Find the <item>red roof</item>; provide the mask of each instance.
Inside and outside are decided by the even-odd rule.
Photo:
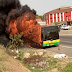
[[[39,18],[35,20],[38,22],[42,22],[43,21]]]
[[[72,11],[72,8],[64,8],[66,9],[62,8],[63,9],[60,8],[53,10],[45,14],[51,14],[64,12],[68,12]]]
[[[41,27],[48,26],[54,26],[51,24],[46,25],[48,24],[44,25],[41,25]]]

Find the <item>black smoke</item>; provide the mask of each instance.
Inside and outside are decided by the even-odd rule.
[[[6,20],[9,12],[13,9],[20,9],[21,8],[21,4],[20,4],[19,0],[0,0],[0,35],[4,33],[5,33],[6,25]]]
[[[7,14],[13,9],[21,8],[21,4],[20,4],[19,0],[0,0],[0,13],[4,13]]]
[[[24,13],[27,12],[31,12],[35,15],[36,15],[36,11],[33,9],[32,11],[28,5],[22,6],[21,5],[19,0],[0,0],[0,35],[4,33],[5,34],[7,34],[7,31],[6,30],[9,23],[12,19],[15,19],[20,16]]]
[[[14,19],[18,18],[19,16],[23,16],[21,15],[27,12],[32,12],[35,16],[36,14],[36,12],[33,8],[32,11],[28,5],[25,5],[23,6],[19,9],[14,9],[9,13],[6,21],[7,26],[11,20]]]

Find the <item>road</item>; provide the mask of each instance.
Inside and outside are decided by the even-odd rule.
[[[54,52],[62,54],[65,54],[72,57],[72,36],[68,36],[64,35],[66,36],[60,36],[60,41],[61,39],[60,44],[58,47],[54,47],[46,48],[46,49],[51,51]]]
[[[61,30],[60,33],[60,45],[56,47],[52,46],[54,47],[46,47],[45,49],[46,51],[50,51],[60,54],[65,54],[72,57],[72,30]]]
[[[60,36],[60,41],[61,39],[60,44],[60,45],[65,46],[72,47],[72,36]]]

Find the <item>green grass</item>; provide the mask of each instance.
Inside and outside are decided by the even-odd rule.
[[[44,72],[42,70],[38,69],[33,69],[28,65],[25,66],[32,72]]]
[[[52,61],[48,64],[53,67],[55,67],[53,66],[57,63],[57,59],[52,59]]]
[[[31,72],[42,72],[42,70],[36,69],[32,69]]]
[[[61,72],[72,72],[72,62],[71,62],[67,64],[66,67],[61,70]]]
[[[48,68],[43,71],[48,71],[54,68],[57,68],[57,62],[59,62],[59,60],[57,59],[55,59],[51,57],[48,58],[49,64],[49,68]]]

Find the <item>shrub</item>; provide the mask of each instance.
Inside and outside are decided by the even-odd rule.
[[[10,37],[10,40],[8,44],[8,48],[12,49],[16,49],[16,50],[22,46],[23,46],[23,40],[21,39],[23,35],[23,33],[19,33],[21,34],[10,35],[9,39]]]

